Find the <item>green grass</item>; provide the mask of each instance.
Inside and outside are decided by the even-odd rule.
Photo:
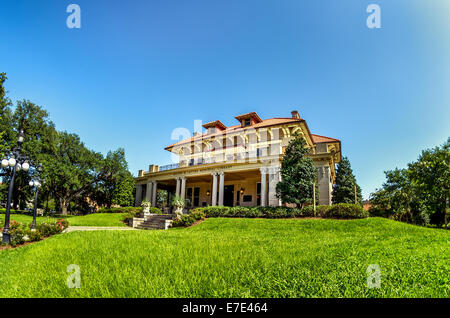
[[[83,216],[73,216],[68,218],[69,226],[98,226],[119,227],[125,227],[126,225],[121,221],[126,214],[127,213],[96,213]]]
[[[379,218],[356,220],[305,220],[231,219],[220,218],[207,220],[201,224],[187,229],[172,229],[168,231],[111,231],[75,232],[57,235],[46,240],[11,250],[0,251],[0,284],[3,296],[8,297],[450,297],[450,249],[450,232],[420,227]],[[78,264],[81,270],[81,289],[70,289],[66,286],[67,268],[71,264]],[[371,264],[378,264],[381,269],[381,289],[368,289],[366,269]]]
[[[69,222],[69,226],[95,226],[122,227],[127,226],[121,222],[125,214],[123,213],[96,213],[83,216],[69,216],[65,217]],[[11,220],[15,220],[22,223],[26,223],[30,224],[33,218],[31,216],[19,214],[11,214]],[[60,217],[37,217],[37,223],[48,222],[54,222]],[[0,217],[4,218],[4,216],[0,215]]]

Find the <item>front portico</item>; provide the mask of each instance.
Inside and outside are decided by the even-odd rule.
[[[188,201],[189,207],[213,206],[254,206],[259,205],[264,206],[268,205],[277,206],[281,205],[280,201],[276,196],[276,185],[281,178],[280,170],[279,166],[264,166],[260,164],[254,164],[252,167],[247,164],[242,166],[236,165],[227,165],[211,167],[192,167],[175,172],[165,171],[153,174],[152,180],[137,184],[136,205],[139,205],[143,199],[149,200],[153,206],[157,206],[156,195],[156,190],[166,190],[168,193],[166,205],[170,203],[169,199],[176,195]]]

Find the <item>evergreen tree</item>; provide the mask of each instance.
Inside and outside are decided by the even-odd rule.
[[[112,203],[116,205],[125,206],[134,206],[134,192],[136,183],[132,175],[129,171],[125,171],[119,175],[116,180],[116,185],[113,191],[112,196]]]
[[[298,135],[296,135],[294,139],[290,141],[283,158],[281,169],[282,181],[276,185],[277,197],[281,198],[283,203],[292,203],[297,205],[297,207],[302,207],[308,203],[312,203],[313,195],[313,188],[317,178],[317,174],[312,159],[306,156],[308,152],[304,138]],[[315,194],[319,194],[317,190]]]
[[[345,203],[355,203],[355,187],[356,185],[357,198],[357,202],[362,205],[362,199],[361,190],[360,186],[356,183],[356,179],[353,173],[350,162],[347,157],[343,157],[340,163],[338,163],[336,171],[336,182],[333,188],[332,197],[332,204]]]

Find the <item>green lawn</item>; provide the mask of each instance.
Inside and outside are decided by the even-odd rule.
[[[109,226],[107,227],[117,226],[122,227],[127,225],[121,222],[125,214],[123,213],[96,213],[83,216],[69,216],[65,217],[69,222],[69,226]],[[15,220],[19,222],[26,223],[31,223],[33,218],[31,216],[18,214],[11,214],[11,220]],[[48,222],[54,222],[60,218],[50,217],[37,217],[37,223]],[[0,215],[3,220],[5,215]]]
[[[334,220],[306,219],[302,220],[236,219],[217,218],[207,220],[199,225],[186,229],[173,229],[166,231],[111,231],[77,232],[62,234],[28,246],[0,252],[0,284],[3,296],[8,297],[450,297],[450,231],[425,228],[379,218],[356,220]],[[81,289],[70,289],[66,286],[67,268],[71,264],[78,264],[81,270]],[[371,264],[378,264],[381,269],[381,289],[368,289],[366,269]]]

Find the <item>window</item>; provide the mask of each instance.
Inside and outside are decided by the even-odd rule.
[[[195,187],[194,189],[193,204],[195,207],[199,206],[199,201],[200,189],[199,187]]]
[[[187,196],[188,206],[192,206],[192,192],[193,194],[192,188],[188,188],[187,191]]]
[[[243,121],[243,125],[244,127],[252,125],[251,124],[251,120],[249,117],[248,119],[244,119]]]
[[[260,206],[261,204],[261,183],[257,183],[257,206]]]
[[[243,198],[243,202],[252,202],[252,195],[244,195]]]

